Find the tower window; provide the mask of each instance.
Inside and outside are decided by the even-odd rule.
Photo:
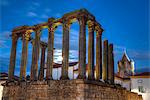
[[[145,93],[143,86],[138,86],[138,88],[139,92],[144,93]]]

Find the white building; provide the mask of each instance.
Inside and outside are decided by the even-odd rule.
[[[127,53],[125,51],[124,53],[121,60],[118,61],[118,74],[117,72],[118,76],[119,76],[123,78],[128,78],[132,75],[134,75],[134,61],[128,57]]]
[[[131,91],[134,92],[135,92],[142,95],[143,99],[144,100],[150,100],[150,72],[145,72],[143,73],[137,74],[133,76],[129,77],[131,78]]]
[[[0,100],[2,100],[3,88],[5,88],[1,85],[4,84],[6,82],[7,78],[7,77],[2,77],[5,75],[6,76],[6,74],[4,73],[0,73]]]
[[[128,90],[131,90],[131,82],[130,78],[124,78],[120,77],[117,75],[115,75],[115,81],[114,79],[115,84],[119,84],[120,85]]]
[[[127,90],[131,90],[131,83],[130,76],[134,75],[134,62],[132,59],[131,61],[126,52],[124,52],[124,53],[121,60],[118,61],[118,71],[116,75],[115,73],[115,80],[114,80],[116,84],[120,84],[121,86],[126,88]]]
[[[75,79],[76,78],[78,74],[76,74],[76,69],[78,69],[78,62],[69,62],[68,75],[69,79]],[[54,63],[53,66],[52,76],[54,80],[59,80],[61,76],[62,66],[62,64],[56,63]],[[46,63],[45,66],[44,75],[46,78],[46,71],[47,67],[46,69]]]
[[[0,100],[2,100],[3,88],[4,88],[2,84],[6,84],[4,83],[6,82],[8,78],[8,74],[4,72],[1,72],[0,75]],[[15,76],[13,77],[15,81],[18,81],[19,79],[19,77]]]
[[[124,53],[121,60],[119,61],[118,62],[118,71],[116,75],[115,73],[115,82],[116,84],[120,84],[121,86],[126,88],[126,89],[131,91],[134,92],[135,92],[142,95],[143,99],[144,100],[150,100],[150,72],[146,72],[138,74],[135,74],[134,71],[134,61],[129,59],[129,57],[128,57],[126,52],[124,52]]]

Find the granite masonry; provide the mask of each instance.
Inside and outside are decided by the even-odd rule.
[[[80,79],[75,79],[77,80],[56,80],[44,81],[28,82],[14,83],[4,88],[3,97],[4,100],[142,100],[142,96],[137,94],[138,93],[134,93],[127,90],[126,89],[116,85],[112,85],[101,82],[84,80]]]

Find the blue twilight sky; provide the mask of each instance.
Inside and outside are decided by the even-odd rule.
[[[10,54],[11,42],[11,38],[8,36],[11,34],[11,30],[16,27],[22,25],[34,25],[42,22],[46,22],[50,17],[60,18],[66,13],[72,11],[83,8],[85,8],[96,17],[96,19],[102,26],[104,30],[103,35],[103,40],[108,39],[110,43],[114,43],[115,65],[115,71],[117,71],[117,61],[121,58],[125,49],[130,59],[131,57],[135,62],[135,67],[136,71],[142,71],[143,69],[147,70],[150,66],[149,35],[149,4],[150,6],[149,0],[0,0],[0,71],[4,71],[7,72],[8,70]],[[78,38],[79,26],[77,22],[71,26],[70,35],[70,57],[69,61],[78,61]],[[62,37],[62,26],[59,26],[55,33],[55,40],[54,45],[56,49],[55,52],[55,60],[53,61],[60,63],[62,59],[61,57]],[[15,74],[19,73],[21,53],[21,48],[22,44],[21,40],[18,41],[17,54],[16,69]],[[32,47],[30,42],[28,50],[28,54],[27,73],[29,74],[31,63]],[[47,28],[41,32],[43,33],[41,39],[43,41],[47,41],[48,32]],[[87,41],[88,39],[88,33],[87,35]]]

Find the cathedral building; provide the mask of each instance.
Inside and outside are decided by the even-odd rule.
[[[130,76],[133,76],[134,74],[134,61],[129,58],[126,52],[124,52],[122,57],[121,60],[118,61],[118,71],[115,75],[115,82],[116,84],[120,84],[121,86],[126,88],[127,90],[131,90],[131,83]]]
[[[134,71],[135,67],[134,69],[134,61],[129,58],[126,52],[124,52],[122,57],[121,60],[118,61],[118,71],[115,75],[115,83],[120,85],[128,90],[139,94],[142,95],[143,99],[144,100],[149,100],[150,96],[150,89],[149,85],[150,79],[150,72],[136,73]]]
[[[129,78],[130,76],[134,75],[134,62],[131,58],[130,60],[126,52],[124,52],[124,53],[121,60],[119,61],[118,62],[118,73],[117,73],[119,77],[124,78]]]

